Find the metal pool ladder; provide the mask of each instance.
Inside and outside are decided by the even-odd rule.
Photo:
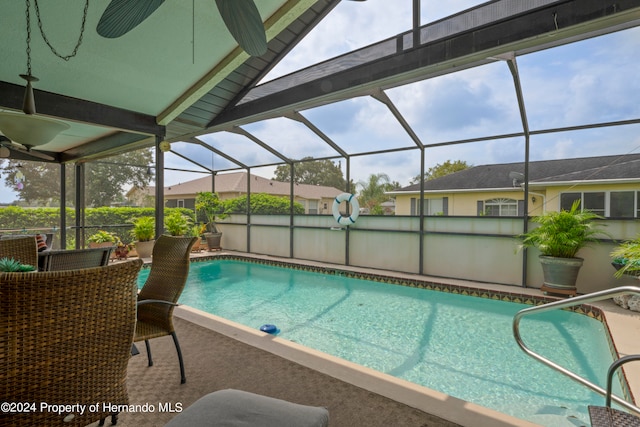
[[[612,394],[612,379],[614,374],[620,366],[631,361],[640,361],[640,355],[631,355],[615,360],[608,369],[606,390],[533,351],[526,346],[521,337],[519,325],[522,318],[526,315],[570,307],[611,298],[621,295],[630,294],[640,295],[640,287],[628,286],[616,288],[597,292],[524,309],[515,314],[513,321],[513,333],[516,341],[520,347],[526,354],[577,382],[606,397],[605,407],[589,406],[589,411],[592,427],[640,427],[640,407]],[[635,415],[611,408],[611,400],[632,412],[638,415]]]

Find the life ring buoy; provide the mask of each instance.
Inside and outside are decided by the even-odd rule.
[[[344,225],[342,224],[350,225],[355,223],[359,215],[359,204],[357,200],[353,194],[347,193],[342,193],[335,198],[333,204],[332,210],[334,218],[339,224]],[[351,206],[351,216],[343,216],[339,211],[340,204],[344,201],[347,201]]]

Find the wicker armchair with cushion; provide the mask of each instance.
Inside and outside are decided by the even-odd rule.
[[[47,271],[55,271],[88,268],[107,265],[109,261],[111,253],[115,248],[115,246],[104,247],[70,250],[52,250],[39,254],[44,260],[41,264],[41,269]]]
[[[23,264],[27,264],[38,268],[38,257],[37,242],[35,236],[16,236],[18,237],[0,239],[0,258],[12,258]]]
[[[22,426],[49,426],[61,425],[83,426],[105,418],[113,412],[101,402],[107,402],[117,405],[129,404],[126,384],[127,368],[135,328],[137,277],[142,261],[133,260],[123,263],[94,268],[53,272],[13,273],[0,273],[0,402],[29,402],[38,405],[33,412],[0,413],[0,424]],[[68,407],[42,407],[43,402],[49,405],[75,405]]]
[[[182,354],[173,324],[173,311],[184,288],[188,276],[190,263],[190,251],[198,237],[174,237],[164,235],[157,239],[153,248],[151,269],[148,277],[138,295],[138,309],[136,330],[134,342],[145,340],[149,366],[153,365],[149,340],[154,338],[171,335],[175,345],[180,365],[181,383],[185,383],[186,379]],[[137,351],[134,346],[134,353]]]

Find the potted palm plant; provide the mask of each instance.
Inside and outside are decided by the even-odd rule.
[[[155,243],[154,237],[155,235],[155,218],[151,216],[142,216],[133,220],[134,227],[132,231],[132,234],[136,240],[135,244],[136,252],[140,258],[147,258],[151,256],[152,250]]]
[[[165,217],[165,227],[171,236],[183,236],[187,233],[191,219],[179,211],[175,210]]]
[[[619,278],[626,274],[640,277],[640,235],[634,239],[623,242],[619,245],[611,252],[612,264],[616,270],[615,277]]]
[[[196,196],[196,201],[195,205],[197,213],[203,214],[206,218],[208,231],[204,234],[208,247],[209,251],[216,250],[221,248],[221,240],[222,234],[216,226],[216,218],[222,219],[227,216],[224,213],[224,204],[219,198],[218,194],[213,192],[198,192]]]
[[[552,292],[557,291],[568,294],[576,293],[576,282],[579,270],[583,263],[583,259],[576,256],[579,250],[589,244],[597,241],[597,235],[605,235],[601,228],[601,224],[593,221],[602,217],[592,212],[580,209],[580,201],[576,200],[570,210],[552,211],[543,214],[531,220],[539,226],[520,236],[522,240],[521,247],[535,247],[541,251],[539,258],[543,268],[544,284],[543,289]]]

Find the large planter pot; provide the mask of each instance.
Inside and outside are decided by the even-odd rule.
[[[137,241],[135,245],[136,247],[136,251],[137,253],[139,258],[147,258],[151,257],[154,244],[155,244],[155,240],[152,240],[148,241]]]
[[[556,289],[562,291],[576,291],[576,282],[579,271],[583,263],[583,258],[562,258],[546,256],[540,256],[539,258],[542,266],[544,279],[544,284],[547,288]]]
[[[209,251],[220,250],[221,248],[221,239],[222,233],[220,232],[218,233],[205,233],[205,237]]]
[[[191,252],[200,252],[202,248],[201,245],[201,240],[199,237],[198,240],[197,239],[192,247]]]

